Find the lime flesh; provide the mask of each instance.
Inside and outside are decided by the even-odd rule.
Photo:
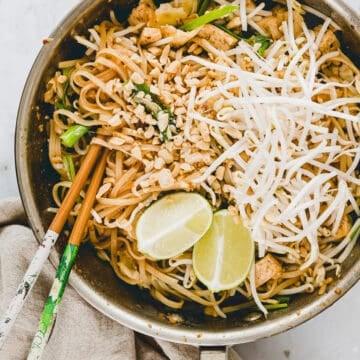
[[[195,244],[193,254],[193,265],[195,273],[199,280],[213,292],[217,292],[223,290],[231,289],[242,283],[247,277],[253,262],[254,256],[254,243],[247,228],[241,223],[235,223],[234,218],[227,210],[222,210],[214,214],[212,225],[203,237]]]
[[[136,226],[136,233],[138,248],[139,251],[155,259],[167,259],[179,255],[191,247],[204,235],[211,225],[213,214],[210,206],[207,200],[197,193],[190,193],[180,192],[167,195],[154,203],[140,216]]]

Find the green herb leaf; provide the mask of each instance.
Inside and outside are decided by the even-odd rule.
[[[142,97],[135,95],[134,94],[133,98],[136,103],[139,104],[143,105],[147,111],[151,113],[154,117],[156,117],[158,112],[162,110],[161,106],[160,106],[155,102],[151,99],[149,99],[146,97]]]
[[[154,94],[151,94],[150,87],[145,83],[139,84],[133,83],[133,84],[137,91],[142,91],[146,94],[152,95]]]
[[[61,109],[70,110],[70,109],[67,105],[62,102],[64,101],[59,101],[55,102],[55,109],[57,110]]]
[[[146,83],[138,84],[133,83],[133,84],[137,91],[134,94],[141,92],[141,91],[150,96],[151,100],[152,101],[159,106],[162,110],[166,110],[167,109],[162,103],[156,95],[152,93],[151,92],[150,88]]]
[[[262,35],[259,34],[251,36],[249,39],[245,40],[250,44],[260,43],[261,45],[257,52],[261,56],[263,56],[265,52],[269,47],[272,43],[272,40]]]
[[[63,161],[64,167],[66,171],[69,181],[73,182],[74,179],[76,174],[75,168],[72,156],[70,155],[64,155],[63,157]]]
[[[68,104],[67,106],[67,97],[70,84],[69,78],[72,71],[73,71],[73,67],[67,67],[69,68],[65,68],[62,70],[62,74],[67,77],[67,80],[64,85],[62,98],[58,101],[55,104],[55,108],[58,109],[62,109],[71,110],[71,108]]]
[[[191,31],[205,24],[206,24],[223,17],[239,9],[239,6],[235,5],[226,5],[208,12],[203,15],[199,16],[199,17],[189,21],[180,27],[181,30],[187,31]]]
[[[60,137],[61,140],[63,145],[67,147],[72,147],[78,142],[81,137],[85,135],[89,131],[89,127],[88,127],[81,125],[73,125],[64,132]]]
[[[141,84],[137,84],[133,83],[133,84],[136,89],[133,93],[132,97],[135,102],[144,106],[147,111],[152,114],[153,117],[158,120],[161,113],[168,113],[169,125],[174,125],[176,121],[175,116],[159,99],[155,94],[151,93],[149,86],[145,83]],[[160,133],[160,137],[162,141],[167,141],[171,136],[171,132],[168,125],[165,130]],[[139,96],[142,91],[146,96]]]
[[[55,104],[55,108],[58,109],[63,109],[70,110],[71,108],[71,107],[67,105],[67,94],[69,87],[69,81],[66,81],[65,85],[64,83],[63,94],[61,100],[56,102]]]
[[[175,124],[175,117],[169,109],[165,109],[158,112],[157,117],[158,119],[161,113],[162,114],[167,114],[168,118],[168,125],[161,133],[161,139],[162,141],[166,141],[170,139],[171,137],[171,131],[169,127],[169,125]]]

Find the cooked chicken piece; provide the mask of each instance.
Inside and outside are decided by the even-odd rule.
[[[139,44],[144,45],[146,45],[152,43],[161,39],[162,37],[161,30],[158,28],[144,27],[139,38]]]
[[[294,32],[295,38],[299,36],[302,32],[302,25],[301,25],[304,21],[303,17],[302,16],[297,10],[293,10],[293,22]],[[288,20],[288,13],[287,9],[283,8],[279,8],[275,13],[279,26],[285,21],[287,22]]]
[[[260,260],[256,262],[255,267],[255,281],[256,287],[258,287],[264,284],[271,279],[275,279],[279,277],[282,272],[282,268],[281,265],[278,260],[277,260],[270,254],[268,254],[265,256]]]
[[[272,12],[274,14],[271,16],[265,17],[258,22],[258,25],[263,28],[270,35],[273,40],[277,40],[282,37],[283,33],[281,26],[284,21],[288,22],[288,12],[285,8],[279,7],[275,7]],[[302,22],[304,22],[302,15],[296,10],[293,10],[294,36],[297,37],[301,34],[302,30]]]
[[[200,29],[200,28],[190,31],[186,32],[178,29],[171,25],[166,25],[160,27],[163,39],[164,38],[168,37],[172,37],[170,44],[171,46],[176,47],[180,47],[182,46],[193,38],[199,33]]]
[[[340,45],[339,41],[338,40],[333,31],[332,31],[328,29],[323,36],[319,45],[319,51],[322,53],[327,53],[339,49]],[[314,28],[315,33],[317,34],[320,30],[322,26],[320,25]]]
[[[224,50],[224,51],[228,50],[232,48],[237,44],[238,40],[217,27],[213,25],[209,24],[204,24],[200,29],[198,36],[207,40],[215,47],[220,50]]]
[[[261,20],[259,22],[260,27],[262,27],[273,40],[277,40],[281,38],[282,36],[282,31],[280,31],[279,27],[279,23],[277,18],[272,16],[268,16],[270,17],[265,17]]]
[[[241,25],[241,21],[239,16],[236,16],[232,18],[226,25],[227,29],[232,30],[230,29],[239,28]]]
[[[128,19],[129,24],[133,26],[143,23],[152,26],[156,24],[156,20],[155,11],[156,8],[154,4],[151,0],[141,0],[138,6],[132,10],[132,11]]]

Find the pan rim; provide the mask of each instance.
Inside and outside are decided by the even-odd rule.
[[[165,327],[163,322],[151,322],[142,315],[140,310],[136,313],[124,307],[112,305],[106,302],[103,297],[95,292],[88,283],[77,272],[72,272],[69,279],[71,285],[83,299],[105,315],[127,327],[144,334],[173,342],[196,345],[230,345],[249,342],[274,335],[297,326],[314,317],[332,305],[348,291],[360,279],[360,258],[344,277],[338,281],[337,288],[341,291],[340,295],[333,291],[318,297],[316,300],[304,306],[301,313],[290,312],[282,317],[274,320],[257,324],[245,329],[236,329],[232,328],[220,333],[207,328],[202,331],[171,325]],[[36,92],[41,82],[38,72],[39,67],[42,72],[44,65],[48,61],[48,57],[52,50],[63,40],[62,33],[80,19],[82,14],[90,8],[98,6],[104,0],[84,0],[73,9],[56,28],[51,36],[54,40],[42,48],[35,60],[24,87],[19,106],[16,124],[15,141],[15,153],[16,173],[20,195],[30,225],[39,243],[42,239],[44,232],[41,224],[40,217],[36,210],[34,193],[30,191],[30,179],[27,158],[27,128],[30,120],[29,111]],[[353,23],[354,32],[360,34],[360,20],[356,22],[358,15],[341,1],[325,0],[326,4],[336,12],[341,14]],[[59,262],[59,255],[54,248],[50,255],[50,261],[56,267]]]

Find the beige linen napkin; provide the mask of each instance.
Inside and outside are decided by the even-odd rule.
[[[165,359],[178,360],[199,359],[199,352],[197,348],[189,345],[181,345],[159,340],[152,339],[136,333],[129,329],[106,317],[88,304],[68,285],[65,291],[58,315],[53,333],[44,353],[43,360],[117,360],[121,359],[132,360],[161,360]],[[21,203],[18,199],[0,200],[0,319],[4,313],[38,246],[32,231],[27,227]],[[55,275],[55,268],[47,261],[42,272],[17,320],[0,353],[0,360],[25,360],[34,335],[43,307]],[[240,359],[235,352],[231,350],[229,356],[232,360]]]

